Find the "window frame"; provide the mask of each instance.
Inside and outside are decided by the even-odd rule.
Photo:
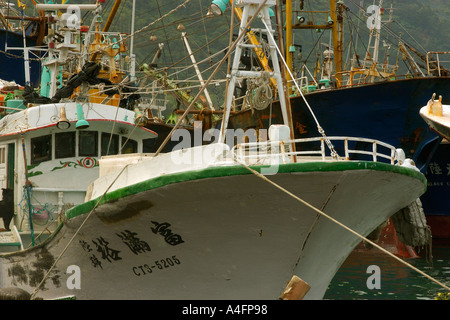
[[[79,131],[78,132],[78,156],[81,157],[98,157],[99,152],[98,147],[98,141],[99,133],[98,131],[86,130],[81,130]],[[94,150],[96,150],[92,153],[82,153],[82,147],[83,149],[84,144],[82,140],[82,134],[86,134],[84,133],[88,133],[91,135],[95,135],[94,144]]]
[[[110,149],[108,154],[106,154],[109,141],[111,134],[106,132],[101,132],[100,138],[101,142],[100,141],[101,147],[101,148],[100,152],[101,156],[114,155],[120,154],[120,147],[119,147],[121,143],[120,135],[116,134],[112,134],[112,141],[116,141],[116,152],[111,152],[111,149]],[[106,143],[105,148],[106,148],[104,151],[103,144],[103,139],[105,138]],[[115,145],[113,144],[112,144],[113,146]]]
[[[50,161],[52,160],[53,146],[53,137],[52,133],[47,135],[39,136],[38,137],[30,138],[30,154],[31,152],[30,163],[33,164],[38,164],[43,162]],[[48,147],[47,158],[43,157],[40,157],[37,161],[35,155],[33,151],[33,146],[35,145],[34,141],[40,140],[44,140],[44,138],[47,138],[49,143]]]

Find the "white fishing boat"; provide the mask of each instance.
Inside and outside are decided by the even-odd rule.
[[[287,123],[271,126],[268,141],[240,143],[234,147],[225,142],[227,118],[225,114],[217,143],[152,155],[139,153],[104,157],[99,161],[99,177],[88,187],[85,202],[69,209],[62,224],[44,243],[22,251],[0,255],[0,288],[15,287],[31,293],[33,298],[55,299],[69,297],[83,299],[278,299],[293,276],[298,276],[312,287],[304,298],[321,299],[338,268],[361,239],[396,212],[416,200],[426,190],[426,178],[402,156],[402,151],[378,141],[370,139],[326,136],[291,141],[291,131]],[[271,31],[268,8],[274,2],[270,0],[261,6],[262,0],[241,1],[244,14],[241,31],[258,15],[268,24],[267,33]],[[229,92],[233,92],[239,61],[238,56],[233,63]],[[284,97],[279,69],[275,63],[273,76],[277,83],[280,97]],[[317,142],[317,148],[294,150],[293,145],[304,144],[308,147]],[[240,55],[242,36],[230,48]],[[277,61],[274,40],[270,38],[272,61]],[[368,142],[372,147],[370,152],[355,147]],[[355,154],[370,157],[366,160],[351,160]],[[256,77],[258,73],[247,73],[246,76]]]
[[[422,107],[419,112],[421,116],[430,127],[434,131],[444,138],[450,141],[450,105],[442,104],[442,96],[440,96],[438,100],[435,100],[435,95],[433,95],[432,99],[428,102],[426,106]]]
[[[83,203],[85,198],[87,187],[99,174],[99,160],[102,155],[137,153],[142,153],[145,149],[144,144],[152,145],[157,136],[155,132],[144,127],[147,118],[138,110],[129,110],[119,107],[119,100],[112,92],[108,96],[99,90],[93,94],[88,82],[101,82],[105,80],[97,77],[101,67],[95,62],[86,63],[81,72],[63,83],[62,72],[66,62],[80,56],[80,47],[71,43],[79,40],[73,36],[77,29],[63,28],[67,23],[67,15],[62,15],[58,24],[51,25],[64,35],[64,42],[56,47],[49,45],[48,55],[44,61],[43,79],[47,79],[42,91],[47,91],[47,96],[40,96],[28,87],[12,92],[13,98],[3,102],[0,124],[0,186],[3,190],[0,226],[5,232],[0,232],[0,251],[9,251],[34,245],[41,242],[55,230],[63,219],[64,212],[71,207]]]
[[[32,292],[39,283],[33,282],[32,273],[47,270],[55,263],[38,296],[48,300],[71,295],[79,299],[277,299],[293,275],[297,275],[312,286],[306,298],[321,299],[335,273],[348,255],[361,239],[259,178],[233,160],[240,159],[238,150],[250,145],[241,145],[232,151],[223,143],[161,155],[155,158],[146,158],[141,155],[109,157],[100,160],[100,171],[106,173],[93,183],[85,203],[68,210],[66,220],[59,231],[44,244],[20,253],[1,256],[1,287],[17,286]],[[390,216],[412,202],[426,190],[426,179],[413,168],[380,162],[316,159],[305,160],[299,155],[296,162],[279,164],[277,172],[270,179],[360,234],[366,235]],[[76,275],[80,276],[78,289],[69,285]],[[192,159],[191,165],[173,164],[177,157],[180,161]],[[56,264],[57,258],[72,238],[71,244]],[[253,168],[259,171],[271,168],[257,164]],[[71,266],[76,266],[79,273],[69,272]],[[268,155],[282,158],[283,153]],[[130,159],[139,161],[131,166]],[[381,146],[375,140],[369,142]],[[253,160],[265,160],[262,156]]]
[[[64,103],[39,105],[9,114],[0,120],[0,140],[2,188],[12,191],[15,209],[14,215],[15,225],[28,237],[33,230],[29,217],[34,221],[34,232],[41,232],[50,227],[53,231],[61,221],[60,214],[72,206],[83,203],[88,185],[99,174],[98,163],[101,155],[142,152],[144,142],[148,139],[153,139],[158,135],[145,128],[136,126],[134,122],[136,118],[135,112],[121,108],[101,104],[68,102]],[[9,219],[5,221],[3,228],[10,229]]]

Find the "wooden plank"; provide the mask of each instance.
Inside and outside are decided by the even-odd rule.
[[[288,284],[285,290],[281,296],[280,295],[280,300],[302,300],[303,298],[311,288],[309,284],[300,278],[298,276],[294,275]]]

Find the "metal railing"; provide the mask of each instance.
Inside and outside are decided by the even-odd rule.
[[[444,71],[445,72],[449,72],[443,67],[443,64],[449,67],[450,63],[449,56],[450,58],[450,52],[428,52],[426,56],[427,67],[428,75],[432,73],[436,73],[438,77],[443,76]],[[446,59],[448,60],[442,60],[442,55],[446,55]]]
[[[386,162],[394,165],[396,161],[403,161],[403,159],[398,159],[399,150],[389,144],[373,139],[334,136],[336,137],[327,137],[337,151],[343,155],[336,158],[332,157],[326,145],[325,137],[320,137],[280,141],[253,142],[239,144],[233,147],[232,151],[238,160],[247,164],[266,164],[267,160],[274,161],[281,163],[286,163],[310,161],[341,161],[364,160],[376,162]],[[296,151],[292,151],[292,144],[296,145]],[[306,146],[305,149],[302,145]]]

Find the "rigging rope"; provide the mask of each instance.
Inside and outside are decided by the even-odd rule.
[[[382,23],[381,28],[393,37],[399,41],[402,41],[406,43],[405,41],[401,39],[401,37],[394,32],[391,28]],[[411,38],[414,42],[418,44],[425,54],[426,54],[427,50],[424,48],[422,46],[402,25],[396,20],[392,21],[396,23],[411,37]],[[353,4],[363,12],[366,14],[366,10],[361,6],[359,4],[352,0],[350,0]],[[365,24],[366,22],[361,18],[350,10],[348,10],[348,12],[355,16],[359,21]],[[390,43],[393,45],[397,45],[390,40],[391,39],[386,38],[385,41]]]
[[[164,24],[164,20],[162,18],[161,21],[161,22],[164,33],[166,38],[167,38],[167,33],[166,33],[167,31]],[[169,50],[169,53],[171,61],[173,61],[173,58],[169,43],[168,41],[167,46]],[[158,0],[156,0],[157,5],[159,14],[161,18],[161,13],[160,5]]]
[[[140,29],[121,39],[111,43],[105,48],[111,47],[125,41],[134,36],[146,30],[152,26],[153,25],[167,17],[191,1],[192,0],[187,0],[170,11],[154,21]]]

